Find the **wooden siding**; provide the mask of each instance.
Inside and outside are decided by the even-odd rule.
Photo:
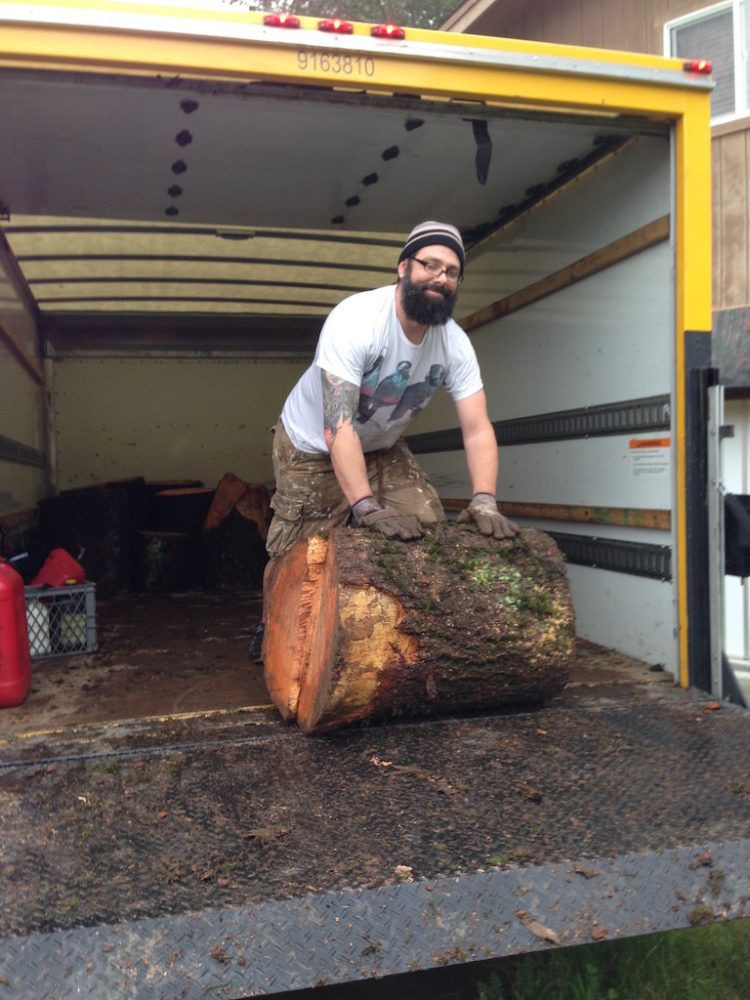
[[[713,193],[714,303],[716,310],[747,305],[750,301],[750,281],[748,225],[748,180],[750,176],[750,131],[746,121],[742,127],[723,134],[718,133],[714,136],[712,153]]]
[[[663,27],[665,22],[711,5],[711,0],[655,0],[528,0],[520,5],[516,0],[497,0],[472,19],[471,10],[474,5],[469,1],[453,15],[458,28],[466,32],[661,54],[663,50]],[[733,309],[750,305],[750,243],[748,214],[750,203],[750,118],[716,128],[713,141],[713,252],[714,262],[713,303],[715,309]],[[476,4],[477,11],[485,5]]]
[[[647,0],[528,0],[520,4],[515,0],[497,0],[473,19],[471,15],[471,3],[467,3],[464,17],[459,20],[461,9],[454,15],[461,30],[472,33],[601,47],[631,51],[663,53],[663,25],[667,21],[710,5],[713,0],[660,0],[654,3]]]

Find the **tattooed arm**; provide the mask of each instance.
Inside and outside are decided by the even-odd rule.
[[[328,446],[334,471],[347,501],[352,505],[372,492],[367,478],[365,462],[360,440],[353,426],[353,420],[359,400],[360,387],[321,369],[323,397],[324,436]]]

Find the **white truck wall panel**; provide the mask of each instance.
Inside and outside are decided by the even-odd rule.
[[[664,243],[483,328],[472,339],[480,360],[491,419],[497,421],[671,393],[673,358],[672,311],[669,275],[672,252]],[[501,448],[500,494],[503,499],[530,502],[671,508],[673,491],[671,454],[666,448],[663,468],[646,475],[629,445],[633,438],[670,436],[659,433],[572,439]],[[468,485],[462,453],[448,453],[424,458],[439,490],[450,495],[465,495]],[[449,399],[442,398],[431,405],[412,427],[414,433],[455,425],[456,419]]]
[[[0,516],[33,509],[40,498],[47,494],[45,471],[39,468],[0,460]]]
[[[43,402],[43,392],[5,341],[0,337],[0,434],[33,448],[42,448],[44,423],[42,410]],[[16,294],[0,263],[0,324],[31,361],[40,366],[34,319]]]
[[[532,212],[523,227],[523,237],[552,245],[560,244],[560,235],[566,234],[565,245],[578,247],[581,256],[591,252],[670,212],[671,208],[671,164],[669,139],[665,136],[641,136],[613,158],[585,176],[541,212]]]
[[[672,257],[670,246],[663,244],[628,259],[481,329],[473,338],[484,376],[492,420],[499,420],[620,401],[666,393],[672,389],[673,343],[673,305],[670,285]]]
[[[750,490],[750,477],[748,473],[750,466],[750,400],[726,400],[724,408],[724,423],[734,427],[734,437],[724,439],[722,443],[722,474],[724,491],[728,493],[747,494]],[[750,588],[747,580],[726,576],[725,581],[725,652],[732,660],[750,660]]]
[[[647,435],[640,434],[631,436],[607,436],[507,447],[501,450],[502,473],[500,494],[503,500],[522,502],[555,503],[575,505],[671,509],[672,477],[671,449],[658,449],[662,465],[654,465],[654,471],[644,472],[641,464],[643,452],[630,448],[630,441],[649,439]]]
[[[44,390],[31,376],[5,341],[0,337],[0,435],[22,445],[44,452],[46,439]],[[46,491],[46,473],[44,469],[0,460],[0,515],[33,508]],[[39,365],[35,326],[33,318],[17,295],[13,286],[0,265],[0,324],[32,361]]]
[[[634,657],[652,665],[661,665],[676,678],[678,674],[677,642],[674,635],[675,611],[672,585],[657,580],[568,564],[568,573],[576,614],[577,634],[581,637]]]
[[[467,271],[471,278],[459,302],[458,317],[487,302],[474,299],[471,289],[476,282],[483,296],[490,294],[495,301],[571,264],[669,213],[671,209],[670,172],[670,149],[668,139],[641,137],[630,146],[564,191],[541,210],[532,210],[528,217],[509,227],[506,234],[501,234],[489,252],[470,260]]]
[[[231,472],[248,481],[273,483],[270,428],[275,424],[288,390],[306,366],[296,363],[263,363],[240,359],[143,358],[64,359],[55,363],[55,410],[57,423],[59,484],[62,489],[113,479],[142,475],[148,479],[200,478],[209,486],[215,485],[224,473]]]
[[[4,341],[0,338],[0,434],[32,448],[43,449],[44,434],[43,411],[43,390],[21,364]]]

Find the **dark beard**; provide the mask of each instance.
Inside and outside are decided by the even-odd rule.
[[[411,265],[400,280],[403,310],[409,319],[418,324],[428,326],[445,324],[452,315],[457,297],[457,289],[451,293],[433,286],[437,290],[445,297],[441,300],[434,300],[425,296],[425,289],[429,287],[430,283],[416,283],[411,281]]]

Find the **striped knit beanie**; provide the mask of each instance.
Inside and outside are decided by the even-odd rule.
[[[404,259],[414,256],[421,248],[432,245],[444,245],[453,250],[459,258],[462,272],[464,267],[465,253],[463,242],[459,230],[452,225],[435,221],[425,221],[414,228],[409,235],[406,243],[399,257],[399,263]]]

